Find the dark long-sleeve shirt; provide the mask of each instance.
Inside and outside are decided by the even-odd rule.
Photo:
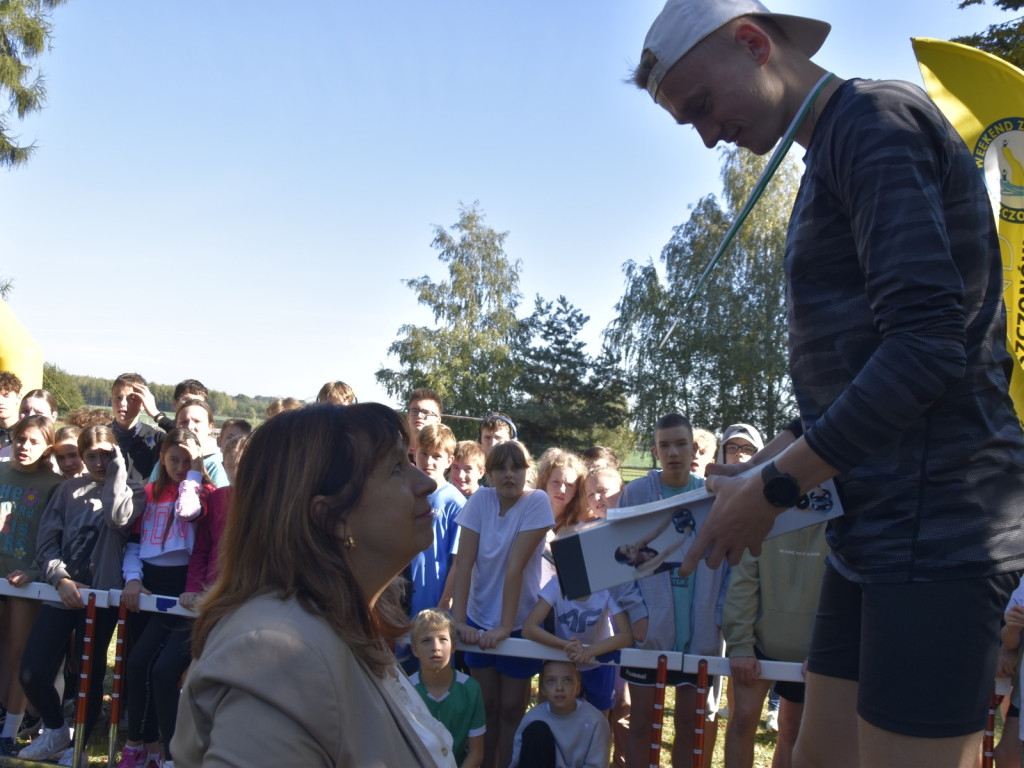
[[[995,227],[981,173],[955,131],[920,90],[903,82],[854,80],[844,84],[823,110],[805,158],[806,170],[793,210],[786,250],[792,377],[809,446],[842,473],[837,481],[847,515],[832,522],[829,535],[835,565],[853,580],[886,581],[975,577],[1024,567],[1024,438],[1006,391],[1010,359],[1006,351],[1001,265]]]

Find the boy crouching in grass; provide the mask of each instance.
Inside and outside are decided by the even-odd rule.
[[[436,609],[424,609],[413,618],[410,632],[411,650],[421,666],[410,678],[432,715],[452,733],[454,757],[460,768],[480,768],[484,755],[484,738],[486,718],[480,686],[473,678],[452,668],[451,660],[455,645],[455,633],[452,618],[446,613]]]
[[[526,713],[515,735],[511,768],[554,768],[563,766],[575,768],[605,768],[609,765],[610,749],[610,726],[605,715],[586,701],[577,698],[581,689],[581,675],[575,663],[564,661],[549,660],[544,662],[540,679],[541,691],[546,699]]]

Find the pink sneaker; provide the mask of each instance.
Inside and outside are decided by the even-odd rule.
[[[148,754],[144,746],[135,747],[126,745],[123,749],[120,760],[117,765],[117,768],[143,768],[145,764]]]

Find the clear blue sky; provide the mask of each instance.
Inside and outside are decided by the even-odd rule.
[[[592,317],[585,335],[596,353],[601,331],[613,317],[625,261],[655,258],[697,198],[719,190],[717,153],[706,151],[693,130],[680,128],[643,93],[622,83],[663,0],[352,2],[160,2],[72,0],[56,12],[54,49],[40,60],[49,88],[49,106],[14,129],[39,148],[27,167],[0,172],[1,274],[16,280],[10,306],[44,349],[45,358],[74,373],[111,377],[130,369],[163,384],[192,376],[229,393],[312,397],[324,381],[341,378],[354,386],[361,400],[387,400],[372,375],[382,365],[398,365],[386,353],[401,324],[433,321],[401,279],[447,274],[430,247],[434,225],[453,225],[460,204],[479,200],[491,227],[509,232],[505,252],[522,263],[523,315],[538,292],[550,300],[562,294]],[[909,37],[953,37],[1011,17],[986,6],[957,10],[955,0],[775,0],[771,10],[820,17],[835,27],[817,60],[841,76],[899,77],[921,84]]]

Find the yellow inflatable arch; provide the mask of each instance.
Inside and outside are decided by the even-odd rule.
[[[42,387],[43,361],[43,351],[23,326],[5,301],[0,300],[0,370],[14,373],[22,380],[22,393]]]

